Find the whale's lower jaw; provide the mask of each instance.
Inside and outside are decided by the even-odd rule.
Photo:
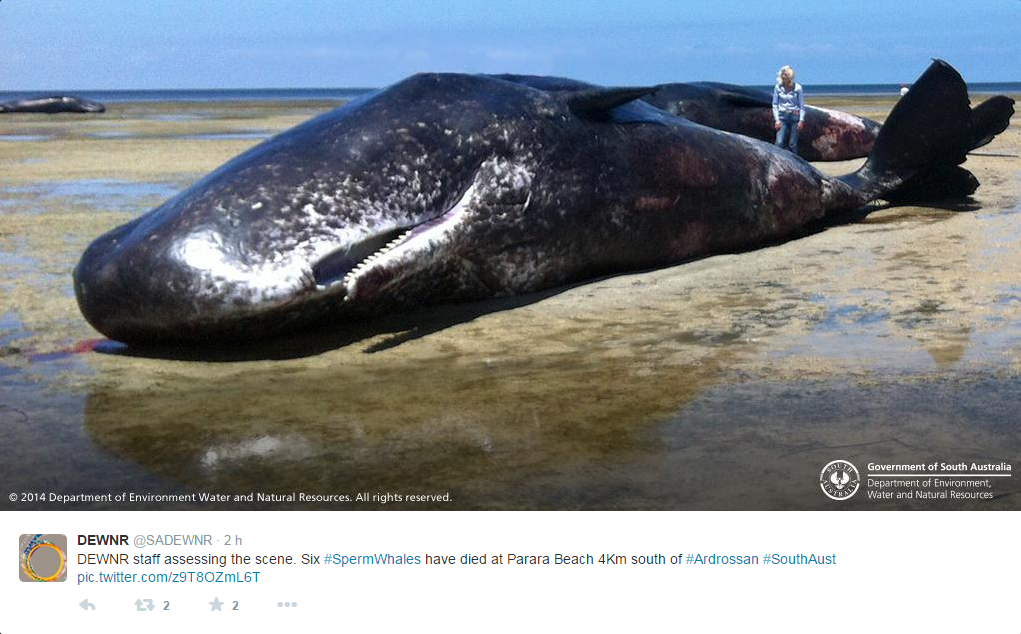
[[[352,310],[338,297],[329,302],[325,299],[282,304],[260,312],[220,317],[207,317],[190,320],[159,321],[158,317],[145,321],[131,317],[92,325],[108,338],[139,348],[178,344],[198,344],[211,346],[248,345],[297,330],[313,329],[321,325],[351,318],[360,311]]]

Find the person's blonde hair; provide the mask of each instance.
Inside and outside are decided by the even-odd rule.
[[[789,73],[792,84],[795,78],[795,72],[793,68],[789,65],[785,65],[779,69],[777,77],[778,84],[783,82],[783,76],[785,73]]]

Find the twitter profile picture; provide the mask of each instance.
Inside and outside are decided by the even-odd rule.
[[[19,579],[24,582],[62,582],[66,580],[67,574],[67,540],[65,535],[57,534],[22,534],[19,539]]]
[[[856,467],[851,463],[845,460],[835,460],[825,465],[820,476],[820,485],[824,494],[833,500],[842,501],[853,497],[860,487],[860,476]]]

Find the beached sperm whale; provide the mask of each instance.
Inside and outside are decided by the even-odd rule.
[[[654,92],[641,98],[646,102],[699,124],[772,142],[776,134],[772,112],[771,95],[761,90],[737,85],[713,82],[661,84]],[[836,161],[865,157],[871,150],[881,125],[877,121],[840,111],[805,105],[804,129],[799,134],[798,154],[809,161]],[[983,146],[1004,130],[1009,122],[1009,114],[1004,117],[1004,113],[1013,111],[1013,99],[1002,95],[987,98],[972,110],[973,149]]]
[[[98,102],[78,97],[58,95],[11,101],[0,103],[0,113],[46,113],[50,114],[63,113],[100,113],[105,112],[105,106]]]
[[[552,91],[498,77],[451,74],[419,74],[289,130],[245,152],[156,209],[94,240],[73,272],[77,301],[86,319],[106,336],[129,343],[253,341],[274,333],[325,324],[343,330],[346,321],[423,306],[526,293],[614,273],[666,266],[709,254],[747,249],[800,235],[807,224],[890,194],[915,173],[936,166],[959,171],[973,138],[967,90],[958,72],[937,60],[893,109],[864,167],[840,179],[826,176],[797,156],[760,141],[694,124],[636,100],[650,89],[605,89],[587,85],[574,91]]]

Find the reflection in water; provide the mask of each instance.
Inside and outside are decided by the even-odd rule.
[[[735,359],[731,351],[721,352],[697,365],[635,367],[630,361],[587,363],[573,356],[491,365],[457,364],[446,358],[368,370],[337,367],[289,372],[245,371],[214,381],[167,380],[157,388],[140,391],[109,388],[89,396],[85,428],[98,445],[187,490],[353,495],[357,492],[451,493],[456,508],[829,508],[816,488],[820,467],[836,457],[862,463],[945,460],[1012,461],[1021,451],[1021,427],[1008,404],[1021,400],[1021,379],[913,380],[907,376],[885,383],[858,384],[849,380],[734,382],[724,367]],[[926,502],[878,502],[861,497],[846,504],[850,508],[926,508]],[[1016,505],[1017,487],[1006,482],[994,507]]]
[[[97,451],[83,425],[84,395],[65,390],[40,389],[40,384],[23,373],[0,367],[0,447],[2,451],[0,462],[0,479],[10,491],[40,493],[77,494],[81,493],[98,494],[121,491],[130,488],[176,490],[176,484],[161,481],[134,464],[113,458],[106,451]],[[32,504],[10,503],[5,492],[0,501],[0,509],[49,508],[53,509],[108,508],[113,504],[66,505],[59,503]]]
[[[939,330],[939,337],[934,341],[921,343],[938,367],[944,370],[949,368],[963,359],[970,343],[970,336],[971,328],[967,326],[952,326]]]
[[[622,361],[587,361],[577,355],[464,364],[448,358],[367,368],[298,368],[288,374],[270,370],[244,371],[214,381],[168,380],[157,388],[138,391],[109,388],[90,394],[86,408],[86,429],[95,442],[159,475],[201,489],[239,493],[268,492],[351,493],[368,490],[420,493],[451,492],[459,507],[508,507],[645,506],[650,501],[632,497],[620,472],[637,463],[652,469],[661,457],[654,425],[670,417],[713,381],[718,372],[718,357],[695,367],[668,367],[657,372]]]

